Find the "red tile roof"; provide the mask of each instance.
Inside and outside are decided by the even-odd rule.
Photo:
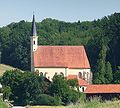
[[[39,46],[37,50],[34,53],[34,67],[61,67],[76,68],[90,68],[90,65],[85,51],[84,46]]]
[[[77,75],[69,75],[68,74],[67,79],[77,79],[78,81],[79,86],[85,86],[89,85],[87,81],[79,78],[78,77]]]
[[[78,79],[77,76],[78,75],[69,75],[68,74],[67,79]]]
[[[80,79],[78,79],[78,84],[81,86],[88,86],[89,84],[86,80]]]
[[[85,93],[89,94],[93,94],[106,93],[120,93],[120,84],[103,84],[99,85],[88,85],[86,91],[85,89]]]

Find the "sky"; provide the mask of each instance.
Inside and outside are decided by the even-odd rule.
[[[13,22],[18,22],[22,20],[29,21],[33,20],[32,19],[33,11],[35,12],[36,20],[38,22],[40,22],[46,18],[50,18],[57,19],[62,21],[71,22],[77,22],[78,20],[83,21],[92,21],[95,19],[101,19],[102,17],[110,15],[116,12],[120,12],[120,0],[0,0],[0,27],[5,26]]]

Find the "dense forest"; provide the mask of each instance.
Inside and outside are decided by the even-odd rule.
[[[98,83],[102,84],[107,83],[120,83],[120,52],[120,13],[115,13],[109,16],[106,16],[101,19],[96,20],[92,21],[87,21],[81,22],[80,20],[77,22],[72,23],[68,22],[60,21],[53,19],[49,18],[45,19],[41,22],[37,22],[37,31],[39,38],[39,45],[84,45],[91,65],[91,70],[93,73],[93,83]],[[2,53],[2,58],[1,56],[2,63],[11,65],[12,66],[19,68],[23,70],[30,70],[30,44],[31,26],[31,22],[27,22],[23,20],[18,23],[12,23],[4,27],[0,27],[0,49]]]

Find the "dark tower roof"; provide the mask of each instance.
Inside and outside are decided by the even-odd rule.
[[[31,37],[32,36],[37,36],[36,26],[35,19],[35,15],[33,14],[32,27]]]

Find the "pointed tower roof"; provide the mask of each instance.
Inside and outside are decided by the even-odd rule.
[[[35,15],[33,14],[32,27],[32,31],[31,36],[37,36],[36,26],[35,19]]]

